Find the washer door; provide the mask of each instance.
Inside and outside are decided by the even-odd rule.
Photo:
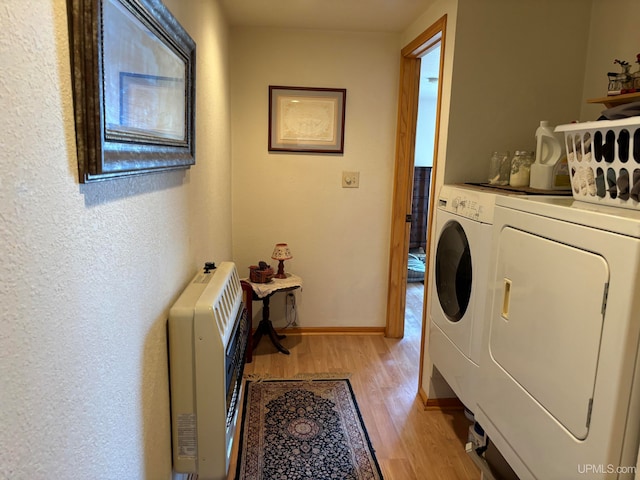
[[[456,220],[447,222],[443,228],[439,237],[436,253],[435,266],[435,282],[438,300],[444,314],[448,320],[455,323],[460,321],[465,314],[470,303],[473,277],[472,270],[471,252],[468,239],[463,228]]]

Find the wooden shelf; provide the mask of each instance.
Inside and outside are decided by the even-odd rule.
[[[587,103],[597,103],[604,104],[608,108],[636,101],[640,101],[640,92],[631,93],[618,95],[614,95],[600,98],[590,99],[587,100]]]

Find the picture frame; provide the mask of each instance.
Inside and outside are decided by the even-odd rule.
[[[268,150],[272,152],[304,152],[328,154],[344,154],[344,136],[346,89],[334,88],[315,88],[288,86],[269,86],[269,117]]]
[[[79,181],[85,183],[148,173],[187,168],[195,164],[195,84],[196,44],[160,0],[68,0],[71,55]]]

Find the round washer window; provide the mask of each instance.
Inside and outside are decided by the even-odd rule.
[[[435,277],[438,299],[447,318],[453,322],[458,322],[464,316],[470,300],[472,281],[472,272],[471,255],[468,240],[463,228],[458,222],[452,221],[445,225],[439,238],[436,252]]]

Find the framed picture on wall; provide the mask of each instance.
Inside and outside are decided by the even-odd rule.
[[[160,0],[70,0],[70,29],[79,178],[82,183],[166,170],[187,168],[195,163],[195,43]]]
[[[344,150],[344,133],[346,89],[317,88],[278,86],[269,86],[269,129],[268,150],[274,152],[305,152],[342,154]]]

